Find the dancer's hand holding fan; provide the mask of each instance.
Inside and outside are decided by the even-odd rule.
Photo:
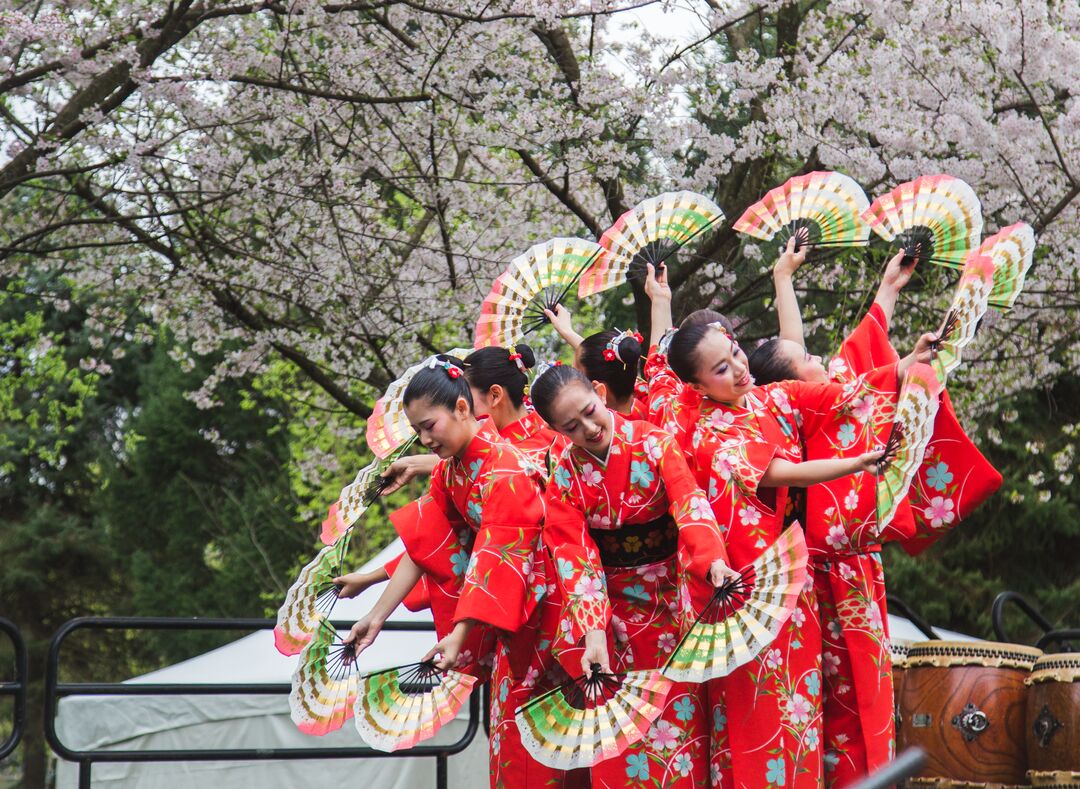
[[[676,681],[701,682],[727,675],[748,662],[774,640],[797,606],[798,598],[806,582],[808,553],[801,527],[788,529],[747,568],[733,577],[727,577],[716,589],[710,601],[675,649],[662,670],[663,676]]]
[[[707,197],[690,191],[668,192],[645,200],[623,214],[598,240],[605,253],[582,275],[577,294],[582,298],[613,288],[631,279],[645,279],[647,263],[658,268],[678,250],[719,226],[725,217],[722,209]]]
[[[474,348],[493,346],[512,348],[522,340],[525,334],[535,331],[549,322],[544,310],[553,312],[577,284],[580,277],[604,252],[595,242],[575,238],[556,238],[534,246],[513,260],[495,280],[489,293],[483,302],[475,331]]]

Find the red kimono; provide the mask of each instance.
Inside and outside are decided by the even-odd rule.
[[[965,516],[1000,485],[1001,478],[963,433],[945,394],[936,419],[934,436],[908,495],[886,532],[875,538],[866,526],[874,523],[874,481],[865,474],[811,487],[808,491],[808,524],[819,524],[819,530],[807,529],[807,541],[815,561],[815,584],[821,611],[825,685],[824,718],[826,786],[848,786],[886,763],[893,755],[894,730],[892,700],[891,657],[888,642],[885,584],[880,556],[880,542],[897,539],[911,554],[923,550],[953,525],[952,500],[945,509],[930,494],[936,484],[948,497],[958,490]],[[828,368],[832,379],[855,385],[867,378],[855,379],[874,368],[893,363],[899,358],[889,342],[885,315],[875,303],[858,327],[847,337]],[[867,451],[884,440],[891,425],[891,412],[873,406],[873,394],[867,394],[857,410],[839,420],[840,447],[806,446],[806,458]],[[953,476],[949,466],[963,470],[964,480],[948,489]],[[850,491],[843,490],[845,480],[851,480]]]
[[[568,441],[563,435],[550,429],[536,412],[530,410],[526,416],[499,431],[499,435],[510,443],[538,467],[546,480],[554,465]],[[425,576],[420,581],[403,601],[406,607],[412,611],[419,611],[430,607],[430,593]],[[401,554],[383,565],[388,577],[392,576],[400,561]]]
[[[567,678],[551,656],[550,643],[556,631],[561,604],[556,585],[548,585],[539,541],[544,517],[541,474],[533,462],[500,437],[488,419],[460,457],[440,461],[433,472],[429,492],[416,503],[413,517],[394,520],[410,557],[426,574],[434,619],[441,638],[459,621],[472,618],[488,627],[478,627],[462,655],[463,670],[480,673],[479,667],[491,659],[491,787],[568,786],[572,775],[536,763],[522,747],[514,717],[515,709],[533,695],[555,686]]]
[[[697,486],[681,452],[669,434],[645,422],[629,420],[612,411],[613,434],[608,456],[603,460],[573,445],[564,453],[546,490],[547,514],[543,537],[552,555],[564,600],[556,649],[566,670],[580,676],[581,643],[587,631],[607,630],[614,672],[661,668],[682,636],[684,621],[705,605],[713,592],[706,575],[714,559],[727,559],[719,529],[703,492]],[[702,685],[676,682],[662,714],[644,739],[618,757],[600,763],[591,770],[592,787],[656,786],[675,787],[707,786],[708,778],[709,724]]]
[[[725,537],[732,564],[737,570],[753,562],[784,530],[788,488],[759,488],[761,479],[774,457],[798,462],[803,458],[800,441],[825,430],[834,411],[849,406],[852,394],[842,386],[784,382],[754,389],[741,409],[701,398],[672,374],[663,355],[653,353],[647,366],[652,392],[650,407],[652,417],[672,430],[689,456],[699,484],[705,489]],[[816,789],[822,782],[821,697],[821,634],[815,591],[809,583],[794,613],[774,642],[751,662],[726,677],[707,683],[712,711],[711,774],[713,786],[745,788],[775,787]]]

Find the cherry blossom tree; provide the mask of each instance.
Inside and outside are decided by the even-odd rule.
[[[671,267],[679,311],[710,305],[738,315],[751,336],[772,332],[767,268],[775,251],[734,235],[729,222],[768,189],[794,174],[820,168],[843,169],[872,195],[923,173],[947,172],[968,180],[982,200],[988,233],[1022,218],[1037,227],[1039,257],[1016,310],[987,320],[957,387],[973,409],[989,409],[1002,396],[1080,366],[1077,272],[1080,180],[1080,9],[1068,2],[907,3],[896,0],[801,2],[494,0],[197,1],[0,1],[0,273],[36,266],[93,295],[95,328],[104,336],[122,326],[131,302],[176,333],[186,354],[228,348],[226,360],[193,397],[209,406],[221,377],[260,370],[279,356],[298,366],[334,405],[363,418],[381,388],[420,354],[468,340],[479,302],[503,264],[532,243],[557,235],[597,236],[624,210],[646,196],[674,188],[696,188],[719,201],[730,221]],[[872,296],[884,250],[822,257],[799,274],[813,343],[833,344]],[[951,284],[949,271],[928,269],[905,293],[896,329],[900,343],[941,321]],[[630,24],[644,11],[677,25]],[[637,286],[631,288],[642,325],[648,311]]]

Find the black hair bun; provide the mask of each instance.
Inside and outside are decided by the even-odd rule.
[[[516,345],[514,349],[515,352],[521,355],[521,360],[526,369],[533,369],[536,365],[536,357],[531,347],[526,344],[522,343]]]
[[[636,365],[642,354],[642,344],[632,335],[626,335],[619,341],[618,346],[619,356],[625,364],[632,365]]]

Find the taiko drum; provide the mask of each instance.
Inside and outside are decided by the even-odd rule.
[[[1027,746],[1028,766],[1032,771],[1063,773],[1080,772],[1080,654],[1076,653],[1046,654],[1037,660],[1027,681],[1028,686],[1027,711]]]

